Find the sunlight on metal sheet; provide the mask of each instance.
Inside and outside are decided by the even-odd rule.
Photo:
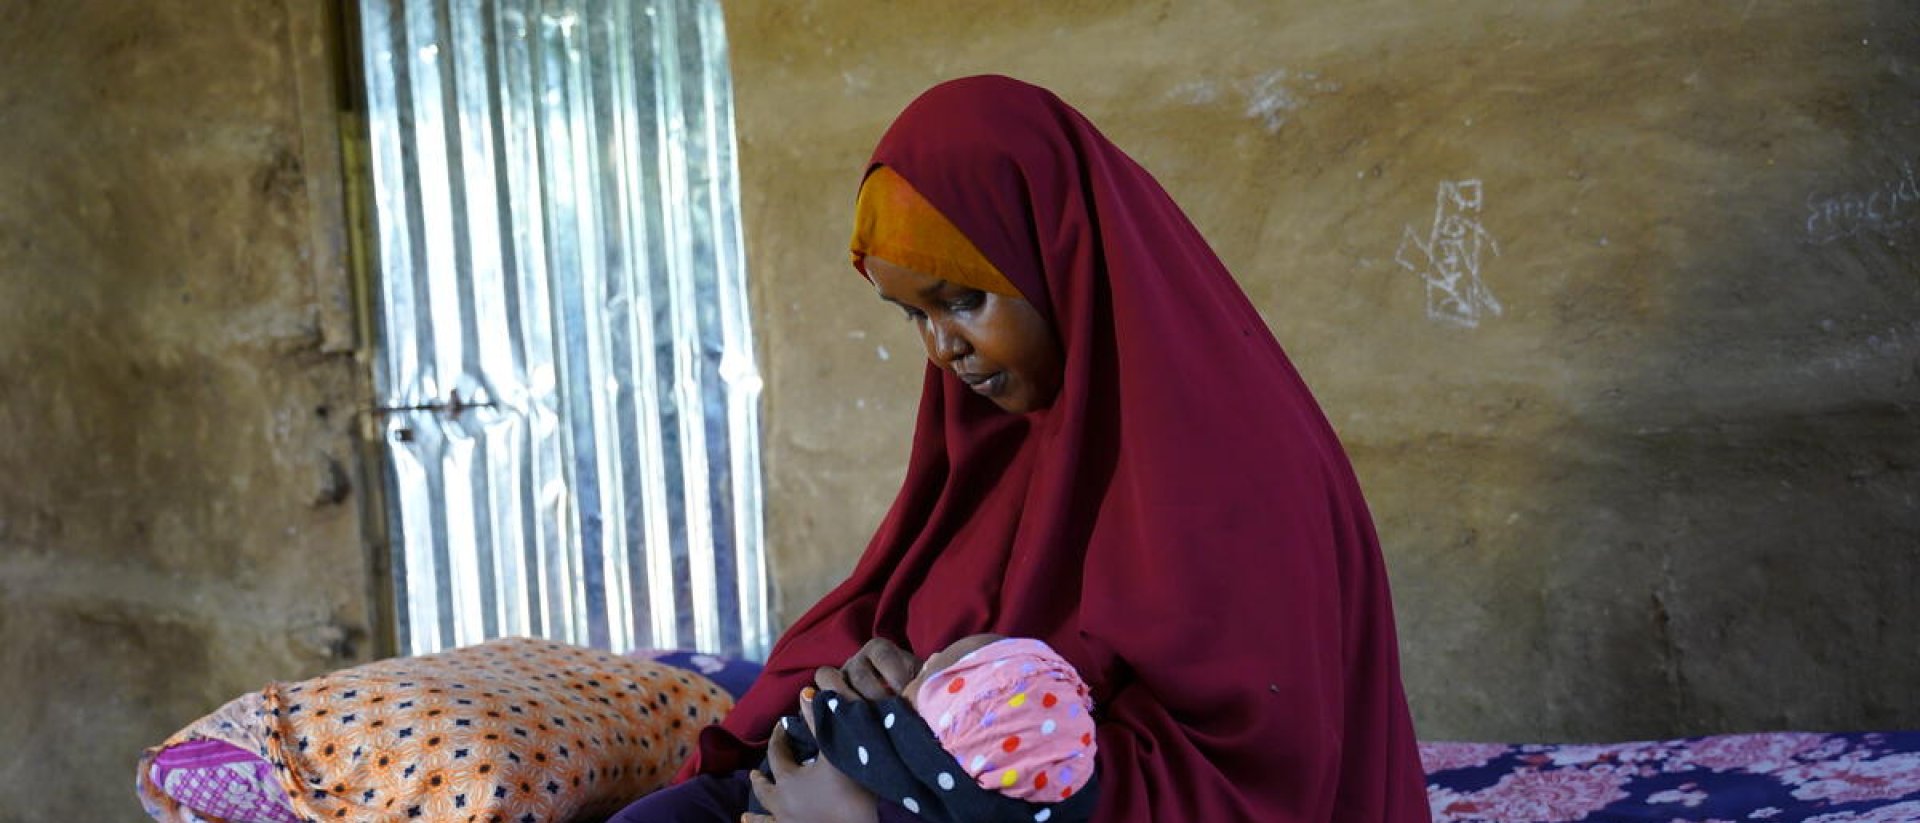
[[[375,386],[381,417],[400,652],[414,655],[506,635],[534,635],[621,651],[638,647],[695,649],[761,657],[770,643],[757,432],[760,387],[748,323],[730,83],[721,14],[712,0],[565,2],[359,0],[375,228]]]

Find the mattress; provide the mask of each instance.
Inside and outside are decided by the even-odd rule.
[[[1428,778],[1428,795],[1435,823],[1537,823],[1543,821],[1586,821],[1590,823],[1668,823],[1672,821],[1752,821],[1759,823],[1909,823],[1920,820],[1920,732],[1881,732],[1842,734],[1782,732],[1601,744],[1422,743],[1421,756]]]

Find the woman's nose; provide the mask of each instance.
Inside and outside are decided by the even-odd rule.
[[[971,352],[971,347],[963,335],[946,323],[940,322],[929,323],[927,343],[930,357],[938,364],[945,368]]]

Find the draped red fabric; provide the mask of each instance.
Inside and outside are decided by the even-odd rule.
[[[1430,815],[1400,674],[1387,579],[1370,515],[1335,434],[1270,332],[1210,247],[1154,179],[1053,93],[1009,78],[986,76],[950,81],[923,94],[897,118],[871,159],[898,172],[966,234],[1051,322],[1065,351],[1065,383],[1051,408],[1023,415],[1005,414],[950,374],[928,367],[905,484],[852,575],[794,624],[773,649],[766,672],[721,728],[708,729],[690,773],[745,767],[760,757],[757,746],[819,665],[839,665],[871,636],[889,637],[924,657],[959,637],[983,631],[1044,639],[1075,665],[1093,688],[1097,709],[1102,821],[1426,821]]]

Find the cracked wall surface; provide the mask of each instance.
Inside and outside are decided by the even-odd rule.
[[[358,471],[350,431],[356,412],[346,277],[340,266],[339,169],[325,22],[316,3],[27,2],[0,6],[0,497],[0,821],[142,819],[132,788],[135,756],[199,716],[270,679],[305,677],[365,658],[371,646],[367,563],[354,486]]]

